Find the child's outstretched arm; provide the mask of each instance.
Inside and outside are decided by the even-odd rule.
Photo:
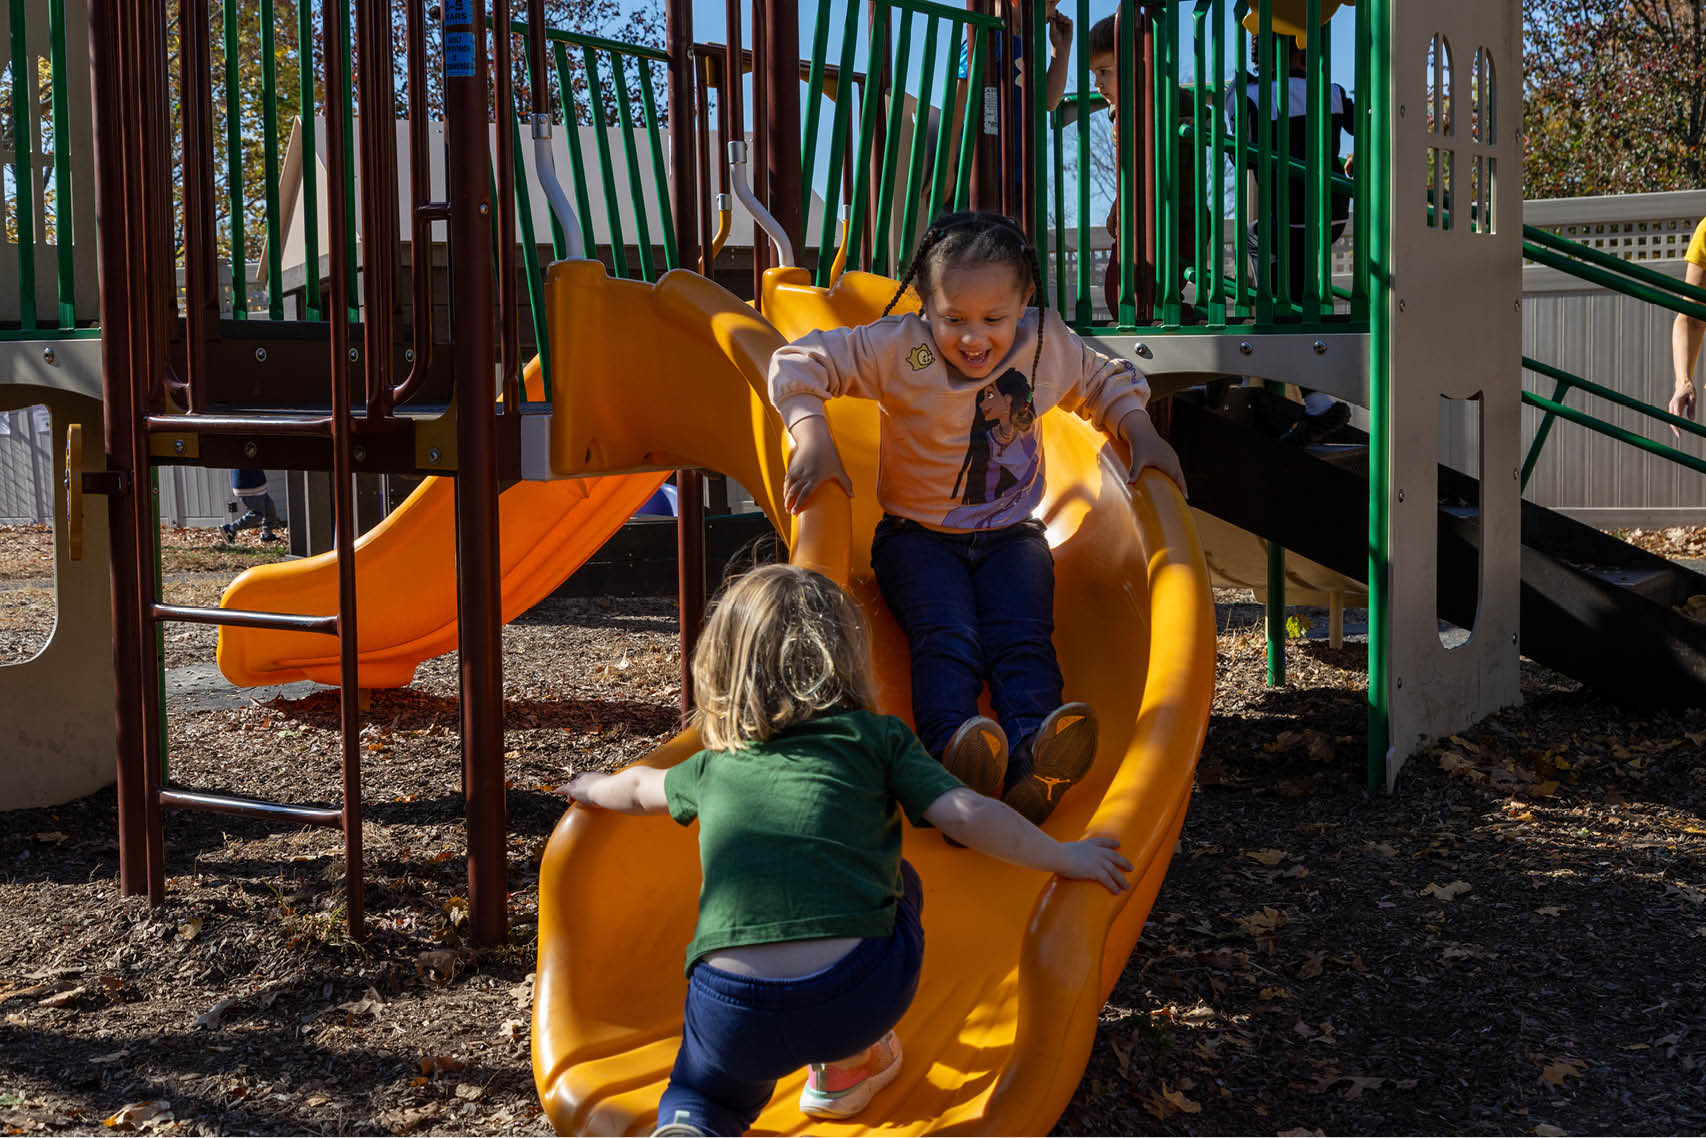
[[[1126,875],[1134,866],[1118,852],[1117,839],[1096,836],[1080,841],[1064,843],[1052,838],[1002,802],[962,787],[943,793],[926,808],[923,817],[949,837],[983,853],[1014,864],[1057,873],[1065,877],[1096,881],[1116,895],[1130,888]]]
[[[574,803],[627,814],[656,814],[668,812],[664,785],[666,771],[644,766],[633,766],[614,774],[598,773],[585,773],[575,776],[558,792]]]
[[[794,442],[784,479],[784,509],[795,514],[821,485],[831,481],[839,483],[851,498],[853,492],[851,481],[844,468],[825,416],[820,413],[795,418],[790,427],[790,434]]]
[[[1118,425],[1118,433],[1130,449],[1131,457],[1127,481],[1135,482],[1145,468],[1153,467],[1174,481],[1183,493],[1188,494],[1179,456],[1167,441],[1161,437],[1146,410],[1134,409],[1123,416]]]

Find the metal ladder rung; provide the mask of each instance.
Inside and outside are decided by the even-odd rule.
[[[337,636],[339,619],[336,614],[323,616],[167,604],[156,602],[149,606],[150,619],[161,622],[177,622],[319,633]]]
[[[343,812],[340,808],[295,806],[231,795],[225,795],[161,786],[157,792],[161,806],[255,818],[286,820],[336,829],[343,829]]]
[[[331,417],[293,418],[253,415],[174,414],[170,415],[150,415],[146,421],[146,429],[153,434],[197,434],[213,436],[305,436],[331,438],[333,434],[333,421]]]

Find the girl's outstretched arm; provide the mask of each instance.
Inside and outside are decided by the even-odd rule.
[[[1071,878],[1096,881],[1116,895],[1130,888],[1125,876],[1134,866],[1118,852],[1118,840],[1104,836],[1063,844],[1042,831],[1004,803],[960,786],[941,795],[924,812],[925,819],[948,836],[971,848],[1013,864],[1049,871]]]
[[[1145,468],[1153,467],[1174,481],[1182,493],[1188,493],[1179,457],[1170,444],[1160,436],[1146,410],[1137,409],[1129,412],[1120,420],[1117,430],[1120,436],[1129,446],[1131,454],[1128,481],[1135,482]]]
[[[664,785],[666,771],[644,766],[633,766],[614,774],[586,773],[574,776],[559,792],[573,803],[628,814],[658,814],[668,812]]]

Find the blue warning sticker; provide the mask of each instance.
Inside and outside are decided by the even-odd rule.
[[[471,24],[473,20],[473,0],[445,0],[443,7],[444,13],[444,23],[448,25]]]
[[[468,78],[476,75],[476,57],[473,32],[446,32],[444,38],[445,76],[453,78]]]

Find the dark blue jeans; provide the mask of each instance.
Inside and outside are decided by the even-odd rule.
[[[1042,524],[1034,519],[999,529],[960,534],[938,532],[906,519],[886,515],[875,530],[871,562],[883,599],[905,633],[910,647],[914,728],[927,751],[939,759],[957,727],[978,712],[978,696],[987,680],[993,709],[1012,746],[1008,786],[1028,773],[1030,742],[1044,718],[1061,704],[1063,682],[1053,644],[1053,561]]]
[[[902,862],[903,891],[891,936],[866,938],[847,955],[821,971],[790,979],[763,979],[737,975],[697,963],[690,972],[682,1044],[657,1112],[660,1123],[672,1122],[684,1110],[692,1124],[714,1135],[741,1135],[751,1126],[773,1094],[776,1080],[810,1063],[831,1062],[852,1056],[876,1042],[899,1021],[911,1003],[918,986],[924,942],[921,920],[922,897],[920,880],[910,864]]]

